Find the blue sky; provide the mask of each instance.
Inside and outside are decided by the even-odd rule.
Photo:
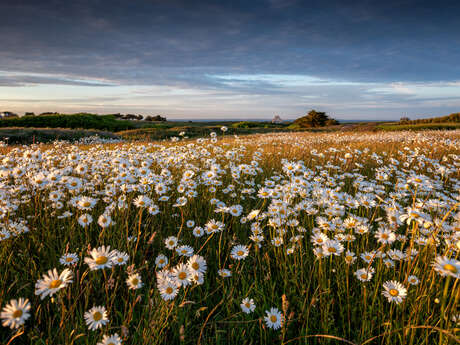
[[[169,118],[270,118],[277,113],[287,120],[299,117],[311,109],[325,111],[333,117],[341,119],[399,119],[402,115],[413,118],[443,115],[460,111],[460,28],[458,21],[460,6],[457,1],[311,1],[281,0],[217,1],[141,0],[44,1],[2,0],[0,6],[0,110],[44,112],[48,111],[75,112],[163,114]]]

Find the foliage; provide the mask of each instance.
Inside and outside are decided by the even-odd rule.
[[[26,116],[19,118],[6,118],[0,120],[0,127],[25,127],[48,128],[95,129],[113,131],[120,131],[135,128],[135,127],[131,122],[127,121],[118,120],[112,115],[99,115],[81,113],[69,115],[56,114],[33,116]]]
[[[308,114],[302,117],[295,120],[293,125],[300,128],[321,127],[333,125],[338,124],[338,121],[335,120],[328,117],[325,112],[318,112],[315,110],[311,110]]]
[[[387,131],[402,131],[433,130],[449,130],[460,129],[460,123],[418,123],[414,124],[385,124],[379,125],[375,128]]]
[[[430,118],[425,119],[409,120],[408,118],[403,123],[401,120],[401,123],[408,124],[419,124],[440,123],[460,123],[460,113],[452,113],[452,114],[445,116]]]

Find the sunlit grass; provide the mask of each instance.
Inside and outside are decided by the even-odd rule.
[[[414,133],[287,134],[259,135],[237,138],[220,134],[213,138],[174,142],[93,144],[81,145],[61,144],[2,148],[1,191],[0,304],[3,309],[12,299],[26,298],[31,302],[30,316],[17,328],[1,327],[0,344],[102,344],[103,335],[118,334],[124,344],[337,344],[445,344],[458,342],[458,322],[460,227],[459,199],[460,131]],[[168,272],[191,260],[175,251],[178,246],[188,246],[206,262],[207,268],[201,278],[178,288],[178,294],[165,301],[160,292],[168,282],[178,283],[179,273],[172,277]],[[63,254],[76,254],[79,261],[68,266],[72,273],[72,283],[54,282],[55,293],[42,299],[36,292],[36,283],[55,267],[60,274],[67,267],[59,262]],[[83,316],[95,306],[105,307],[108,322],[95,330],[90,330]],[[110,255],[128,254],[128,262],[118,265],[113,257],[97,260],[96,251],[103,245]],[[241,306],[244,298],[252,299],[256,308],[246,314]],[[126,281],[138,273],[140,289],[130,288]],[[163,253],[169,262],[163,270],[155,260]],[[368,281],[355,273],[360,269],[374,272]],[[169,247],[165,240],[172,235],[178,240],[178,245]],[[81,216],[92,216],[92,222],[85,228]],[[226,268],[232,274],[225,278],[218,273]],[[202,227],[203,236],[197,237],[195,227]],[[277,308],[278,316],[266,313]],[[386,285],[392,280],[402,285]],[[433,267],[436,258],[442,262]]]

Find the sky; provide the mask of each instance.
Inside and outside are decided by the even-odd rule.
[[[46,1],[0,0],[0,111],[35,112],[56,111],[60,112],[129,113],[152,115],[160,114],[170,119],[271,119],[275,114],[284,119],[296,119],[314,108],[338,119],[392,120],[402,117],[419,118],[446,115],[460,110],[460,1],[370,1],[324,0],[320,1],[276,0],[207,1],[189,0],[101,0]]]

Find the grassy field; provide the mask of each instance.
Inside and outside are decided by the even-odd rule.
[[[1,344],[326,344],[453,344],[459,342],[460,215],[459,204],[460,131],[428,131],[421,133],[402,132],[298,133],[259,134],[235,138],[220,132],[209,137],[173,142],[130,142],[114,144],[55,144],[0,148],[2,157],[1,189],[0,270]]]
[[[419,123],[417,124],[389,124],[377,125],[376,129],[380,129],[386,131],[404,131],[411,130],[409,131],[432,130],[449,130],[460,129],[460,123]]]

